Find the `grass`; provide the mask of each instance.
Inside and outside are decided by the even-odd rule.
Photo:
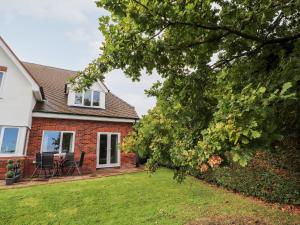
[[[213,218],[251,218],[271,224],[300,224],[300,216],[292,215],[244,197],[208,185],[200,181],[190,177],[182,184],[176,183],[172,178],[172,172],[166,169],[162,169],[151,176],[145,172],[95,179],[47,185],[43,185],[13,189],[0,190],[0,224],[80,224],[125,225],[163,224],[168,225],[185,224],[194,220]]]

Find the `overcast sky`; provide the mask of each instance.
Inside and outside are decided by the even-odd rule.
[[[97,8],[93,0],[0,0],[0,34],[22,61],[32,62],[57,67],[75,70],[81,70],[99,54],[99,47],[104,38],[98,30],[98,17],[108,13],[101,9]],[[111,91],[135,107],[139,115],[145,114],[147,110],[153,107],[155,103],[155,99],[146,97],[144,90],[149,88],[153,82],[159,79],[158,75],[154,75],[150,76],[144,75],[140,82],[134,83],[123,74],[122,71],[114,71],[106,76],[105,83]]]

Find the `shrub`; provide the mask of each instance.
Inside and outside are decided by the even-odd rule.
[[[11,159],[10,159],[6,162],[9,164],[13,164],[15,162]]]
[[[14,168],[14,164],[7,164],[6,168],[8,169],[6,170],[13,170]]]
[[[244,194],[254,196],[272,202],[276,202],[292,204],[300,204],[300,187],[299,176],[296,172],[279,168],[280,162],[279,158],[274,154],[261,153],[256,155],[245,168],[235,164],[228,165],[227,167],[222,167],[211,170],[199,176],[207,181]],[[296,158],[295,154],[293,158]]]
[[[16,175],[15,174],[13,171],[9,170],[6,174],[6,178],[12,178]]]

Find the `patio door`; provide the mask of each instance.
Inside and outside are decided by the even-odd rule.
[[[120,143],[120,133],[100,132],[98,133],[97,142],[97,168],[116,167],[120,166],[120,151],[119,147]]]

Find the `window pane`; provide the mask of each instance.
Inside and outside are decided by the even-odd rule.
[[[75,104],[77,104],[81,105],[82,103],[82,93],[76,93],[75,96]]]
[[[106,164],[107,162],[107,135],[105,134],[101,134],[100,137],[100,149],[99,153],[100,151],[99,158],[99,164]]]
[[[91,106],[91,93],[93,93],[89,90],[85,92],[84,95],[84,105],[87,106]]]
[[[16,146],[18,135],[19,128],[4,128],[2,132],[4,132],[3,135],[1,150],[1,153],[14,153],[16,150]]]
[[[57,153],[59,152],[60,142],[60,138],[61,132],[57,131],[46,131],[44,132],[42,150],[44,152],[52,152]]]
[[[4,74],[1,72],[0,73],[0,88],[2,83],[2,82]]]
[[[73,151],[73,133],[63,133],[62,149],[62,153],[68,153]]]
[[[111,137],[111,163],[117,163],[118,161],[118,135],[114,134],[112,134]]]
[[[93,106],[99,106],[100,104],[100,92],[96,91],[94,91],[93,94]]]

